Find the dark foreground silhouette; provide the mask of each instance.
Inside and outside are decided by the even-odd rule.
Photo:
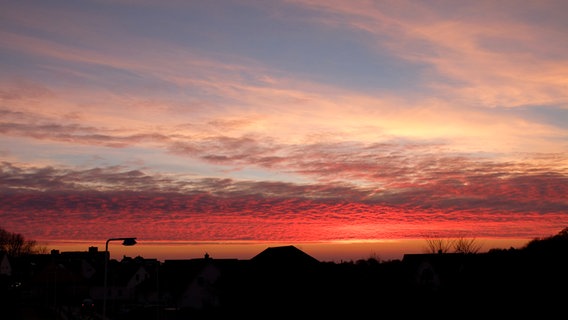
[[[197,259],[157,261],[140,257],[108,261],[107,312],[108,319],[154,319],[158,320],[243,318],[247,319],[298,318],[396,318],[406,319],[414,316],[462,319],[532,317],[540,319],[564,317],[568,300],[568,233],[566,229],[556,236],[532,241],[521,249],[494,249],[484,253],[407,254],[402,260],[382,261],[371,259],[339,263],[321,262],[293,246],[270,247],[249,260],[202,258]],[[40,319],[37,310],[42,310],[45,319],[100,319],[104,288],[102,280],[105,254],[91,247],[88,252],[55,252],[43,255],[29,255],[12,259],[4,253],[0,260],[4,267],[1,282],[2,319]],[[12,271],[7,275],[6,263]]]

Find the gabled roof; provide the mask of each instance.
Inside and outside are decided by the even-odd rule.
[[[251,261],[256,264],[270,265],[297,266],[310,266],[319,264],[319,260],[318,260],[292,245],[285,246],[269,247],[252,258]]]

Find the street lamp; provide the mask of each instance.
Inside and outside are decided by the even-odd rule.
[[[102,320],[106,320],[106,310],[107,290],[107,279],[109,254],[108,247],[110,241],[123,241],[122,245],[127,246],[132,246],[136,244],[136,238],[111,238],[106,240],[105,249],[105,258],[104,281],[104,288],[103,303]]]

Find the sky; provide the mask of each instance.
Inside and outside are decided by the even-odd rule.
[[[139,245],[127,248],[112,242],[111,253],[174,259],[208,252],[213,257],[249,258],[269,246],[292,243],[320,260],[337,260],[373,256],[387,258],[414,251],[428,239],[472,238],[482,241],[487,248],[517,246],[525,240],[555,235],[568,225],[568,1],[398,1],[235,0],[193,1],[174,0],[0,1],[0,227],[55,248],[105,247],[105,239],[136,236]]]

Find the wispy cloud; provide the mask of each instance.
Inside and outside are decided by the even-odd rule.
[[[491,2],[462,3],[450,5],[405,1],[366,2],[346,3],[339,1],[297,1],[297,3],[313,9],[317,21],[334,28],[353,28],[366,34],[370,45],[379,50],[388,50],[400,58],[423,64],[428,71],[421,74],[426,84],[436,88],[438,93],[460,105],[471,105],[479,107],[514,107],[530,105],[553,105],[567,107],[568,97],[564,89],[567,61],[563,54],[567,49],[563,40],[566,30],[558,29],[562,17],[551,12],[566,9],[566,3],[555,1],[526,3],[521,6],[505,2],[496,3]],[[540,23],[532,23],[531,13],[542,16]]]

